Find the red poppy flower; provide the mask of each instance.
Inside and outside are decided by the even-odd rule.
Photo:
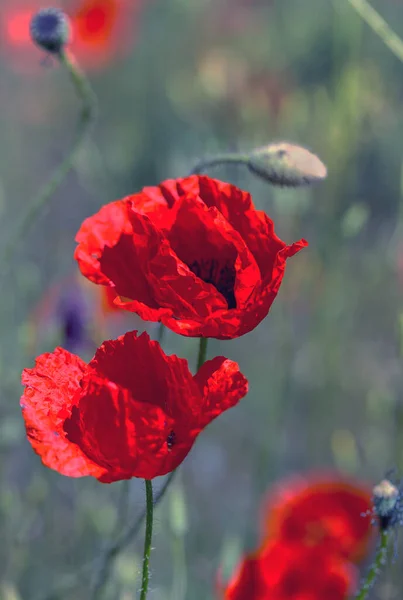
[[[240,372],[237,364],[222,357],[217,357],[203,364],[195,376],[191,375],[186,361],[175,356],[166,356],[157,342],[152,342],[144,332],[138,338],[135,331],[114,340],[104,342],[88,365],[78,357],[61,348],[37,357],[35,368],[23,370],[22,382],[26,387],[21,402],[29,441],[45,465],[65,475],[75,477],[91,475],[106,483],[136,477],[150,479],[174,470],[185,458],[201,430],[220,414],[237,403],[247,392],[247,381]]]
[[[272,541],[263,551],[245,558],[238,568],[226,589],[224,595],[225,600],[343,600],[347,599],[356,582],[356,570],[350,563],[317,547],[308,548],[299,544],[288,544],[281,541]]]
[[[95,68],[104,66],[112,58],[127,51],[133,39],[137,14],[142,7],[143,2],[139,0],[83,0],[77,6],[77,10],[72,16],[72,27],[73,31],[72,50],[82,64],[87,68]]]
[[[175,332],[188,336],[199,336],[229,339],[240,336],[254,329],[267,314],[277,294],[284,274],[286,259],[308,244],[303,240],[288,246],[275,235],[273,223],[264,212],[255,210],[249,194],[229,184],[203,176],[195,175],[184,179],[169,180],[156,187],[144,188],[142,192],[104,206],[98,213],[84,221],[76,237],[78,244],[75,255],[82,273],[95,283],[112,287],[116,293],[118,306],[137,313],[145,320],[160,321]]]
[[[371,509],[371,492],[367,487],[350,481],[337,475],[303,477],[294,478],[281,484],[275,492],[271,494],[264,506],[263,516],[265,536],[272,538],[278,538],[288,542],[298,542],[310,546],[320,546],[356,562],[360,560],[368,551],[372,534],[371,520],[361,515]]]

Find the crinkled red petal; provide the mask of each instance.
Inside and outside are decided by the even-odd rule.
[[[233,290],[238,308],[243,308],[253,291],[259,287],[261,283],[260,270],[253,256],[240,235],[214,206],[208,208],[203,201],[191,195],[180,199],[171,211],[173,218],[173,223],[167,236],[172,248],[182,261],[189,266],[195,264],[200,266],[202,262],[217,266],[225,276],[225,269],[233,268],[235,277]],[[222,307],[227,309],[226,302]],[[217,294],[217,287],[213,290]]]
[[[80,389],[80,381],[88,369],[86,364],[78,357],[61,348],[57,348],[53,353],[43,354],[36,359],[35,368],[23,370],[22,382],[26,387],[21,399],[21,405],[28,438],[33,448],[40,456],[44,464],[64,475],[72,477],[78,477],[90,475],[97,477],[103,475],[104,469],[87,458],[76,445],[67,440],[63,428],[64,420],[70,415]]]
[[[205,176],[196,175],[180,180],[178,185],[182,193],[198,195],[208,207],[216,207],[232,227],[238,232],[253,255],[259,267],[263,278],[269,272],[277,254],[286,244],[275,234],[273,221],[263,212],[255,210],[250,194],[228,183]]]
[[[68,439],[79,447],[90,459],[103,467],[104,472],[100,480],[105,483],[136,477],[148,479],[163,475],[175,469],[184,459],[191,448],[195,437],[175,438],[174,443],[169,443],[171,432],[175,430],[175,421],[156,403],[138,401],[134,399],[129,391],[102,377],[91,375],[86,380],[79,403],[73,408],[71,416],[64,424]]]
[[[77,247],[75,251],[75,258],[78,262],[81,272],[92,281],[98,284],[111,285],[110,279],[102,272],[99,261],[105,246],[114,246],[119,240],[123,233],[131,234],[132,228],[129,220],[127,217],[127,204],[123,199],[103,206],[96,214],[84,220],[75,238],[79,245]]]
[[[262,285],[261,290],[253,295],[243,310],[219,311],[212,314],[208,319],[175,319],[169,316],[165,316],[161,319],[164,324],[176,333],[192,337],[213,337],[219,339],[232,339],[243,335],[253,330],[267,315],[280,287],[286,264],[286,259],[308,245],[304,239],[289,246],[285,246],[278,254],[272,272],[272,277],[268,277]]]
[[[156,341],[151,341],[147,333],[143,333],[137,337],[137,331],[131,331],[115,340],[105,341],[98,350],[90,364],[99,374],[121,387],[131,391],[133,398],[142,403],[158,406],[173,419],[179,419],[185,416],[188,421],[197,416],[201,399],[199,388],[195,385],[186,360],[179,358],[175,355],[167,356]]]
[[[198,384],[203,399],[200,408],[200,424],[202,428],[226,410],[236,405],[248,392],[248,381],[240,371],[237,363],[222,356],[219,356],[205,362],[194,377],[194,381]]]

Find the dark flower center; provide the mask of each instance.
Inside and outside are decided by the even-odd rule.
[[[171,451],[173,446],[175,443],[176,439],[176,435],[174,431],[172,430],[171,430],[167,437],[166,443],[167,445],[168,451]]]
[[[199,261],[195,261],[188,265],[190,269],[194,274],[205,282],[213,285],[220,292],[227,302],[228,306],[228,309],[236,309],[236,300],[234,290],[236,275],[234,264],[227,263],[223,265],[216,259],[212,258],[213,259],[203,259]]]

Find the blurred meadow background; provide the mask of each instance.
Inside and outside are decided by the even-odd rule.
[[[311,245],[289,262],[283,285],[269,315],[252,333],[231,342],[209,340],[208,357],[223,354],[237,361],[251,383],[248,397],[206,429],[181,467],[171,491],[157,510],[150,596],[153,600],[202,600],[215,597],[216,573],[223,561],[256,544],[261,496],[275,483],[291,473],[337,470],[374,485],[394,465],[403,473],[403,214],[403,66],[345,0],[109,0],[104,16],[87,23],[83,17],[73,48],[99,99],[98,116],[74,168],[26,235],[16,241],[17,249],[7,265],[1,265],[0,347],[0,600],[85,600],[97,566],[86,568],[119,532],[124,531],[144,506],[144,483],[136,480],[106,486],[92,479],[68,479],[46,469],[27,443],[19,405],[21,369],[32,365],[36,354],[54,349],[66,333],[65,308],[67,301],[82,302],[88,339],[79,353],[89,359],[98,343],[131,329],[146,329],[156,337],[157,325],[143,323],[134,315],[109,310],[97,290],[79,278],[73,257],[75,233],[83,220],[103,204],[169,178],[187,175],[199,159],[217,152],[246,150],[284,139],[307,147],[319,155],[328,167],[328,178],[319,186],[297,189],[273,188],[237,166],[209,169],[209,175],[231,182],[253,193],[254,203],[274,220],[277,234],[288,243],[304,237]],[[28,35],[29,15],[44,4],[31,0],[0,0],[0,250],[8,243],[31,199],[69,148],[80,106],[65,70],[33,46]],[[103,598],[129,600],[137,596],[143,539],[141,535],[121,551],[111,569]],[[402,598],[401,549],[396,565],[389,565],[373,598]],[[165,351],[186,357],[194,369],[199,340],[178,337],[167,330],[163,343]],[[374,6],[403,37],[403,1],[374,0]],[[82,0],[53,1],[70,14],[89,2]]]

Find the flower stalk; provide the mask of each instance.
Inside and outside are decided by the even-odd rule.
[[[403,41],[390,27],[380,14],[365,0],[348,0],[348,1],[358,14],[399,60],[403,63]]]
[[[211,167],[217,167],[225,165],[248,165],[248,156],[243,154],[233,153],[226,153],[222,154],[216,155],[210,158],[205,159],[196,164],[194,168],[191,170],[190,175],[194,175],[202,173]]]
[[[199,349],[197,363],[197,372],[206,360],[207,352],[208,340],[209,339],[204,337],[200,337],[199,345]]]
[[[61,49],[58,55],[60,61],[67,71],[72,82],[77,95],[82,104],[75,135],[69,151],[37,194],[28,204],[28,208],[15,230],[11,239],[0,255],[0,264],[2,269],[6,270],[10,259],[21,240],[26,234],[42,210],[49,202],[56,191],[74,165],[78,153],[85,139],[96,112],[96,98],[85,74],[80,68],[72,55]]]
[[[146,600],[148,591],[149,579],[149,566],[151,550],[153,526],[153,493],[151,480],[145,480],[146,494],[146,515],[145,538],[143,558],[142,584],[140,600]]]
[[[355,596],[355,600],[366,600],[370,591],[374,585],[381,571],[381,568],[385,565],[387,557],[387,551],[389,535],[389,529],[381,529],[381,535],[379,547],[376,553],[372,566],[371,566],[365,579],[364,579],[358,592]]]

